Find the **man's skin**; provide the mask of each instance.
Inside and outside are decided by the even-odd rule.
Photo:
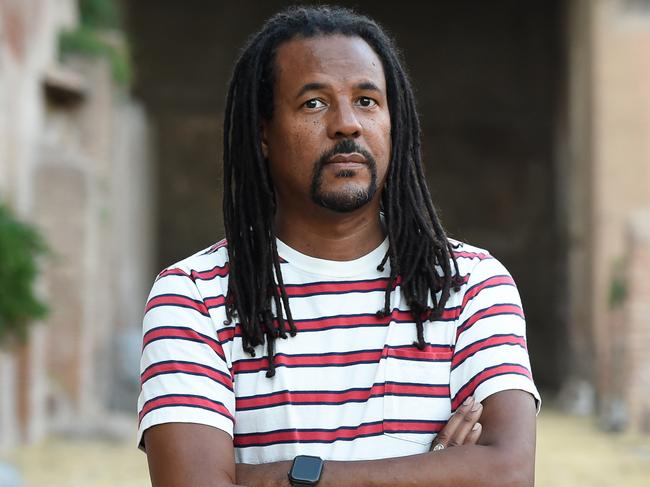
[[[324,259],[345,261],[358,258],[375,249],[386,238],[379,217],[381,194],[388,170],[391,150],[391,126],[382,63],[369,45],[361,38],[333,35],[305,39],[295,38],[281,45],[277,52],[273,116],[262,125],[263,151],[268,160],[277,198],[276,230],[279,238],[299,252]],[[530,486],[534,484],[535,406],[533,397],[527,392],[510,390],[493,394],[483,401],[482,408],[478,403],[461,406],[435,440],[449,448],[417,455],[369,461],[326,461],[319,487],[370,486]],[[289,461],[258,465],[236,465],[232,439],[227,433],[206,425],[171,423],[152,427],[144,434],[153,487],[288,486]],[[352,212],[340,213],[319,206],[309,195],[316,160],[339,141],[347,138],[352,139],[376,159],[378,190],[367,204]],[[366,164],[354,162],[325,165],[321,190],[345,199],[368,189],[371,175]],[[480,417],[480,427],[472,431]]]

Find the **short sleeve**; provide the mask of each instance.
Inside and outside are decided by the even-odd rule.
[[[534,396],[539,412],[541,399],[533,381],[526,341],[526,324],[519,294],[511,275],[499,261],[488,256],[474,266],[467,283],[456,328],[456,340],[451,364],[450,389],[452,400],[452,410],[457,409],[468,396],[473,395],[479,402],[491,395],[501,391],[515,389],[527,391]]]
[[[173,422],[196,423],[208,425],[218,428],[233,436],[235,403],[232,377],[224,349],[218,337],[216,323],[223,323],[225,315],[222,296],[202,297],[192,277],[177,268],[161,272],[153,286],[145,310],[143,325],[143,344],[141,360],[141,390],[138,400],[138,446],[144,450],[143,434],[146,429],[157,424]]]

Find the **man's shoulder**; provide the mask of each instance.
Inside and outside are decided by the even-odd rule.
[[[450,238],[449,240],[453,249],[453,254],[457,262],[459,273],[467,285],[471,287],[472,283],[481,282],[485,280],[497,277],[501,277],[510,281],[511,277],[509,272],[505,266],[486,249]]]
[[[458,259],[477,259],[479,260],[492,259],[493,257],[489,251],[483,248],[458,240],[452,238],[448,238],[453,250],[453,255]]]
[[[216,243],[193,254],[167,267],[159,273],[158,278],[170,275],[183,275],[195,280],[207,280],[219,277],[226,277],[228,273],[228,256],[227,239],[222,239]]]

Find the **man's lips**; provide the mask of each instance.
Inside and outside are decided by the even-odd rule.
[[[343,154],[337,154],[330,158],[327,162],[328,166],[330,164],[336,165],[338,167],[356,167],[362,165],[367,165],[367,160],[362,154],[356,153],[347,153]]]

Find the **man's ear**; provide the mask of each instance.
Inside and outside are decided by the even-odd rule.
[[[261,140],[262,150],[264,158],[268,158],[268,123],[266,120],[262,120],[260,131],[261,136]]]

